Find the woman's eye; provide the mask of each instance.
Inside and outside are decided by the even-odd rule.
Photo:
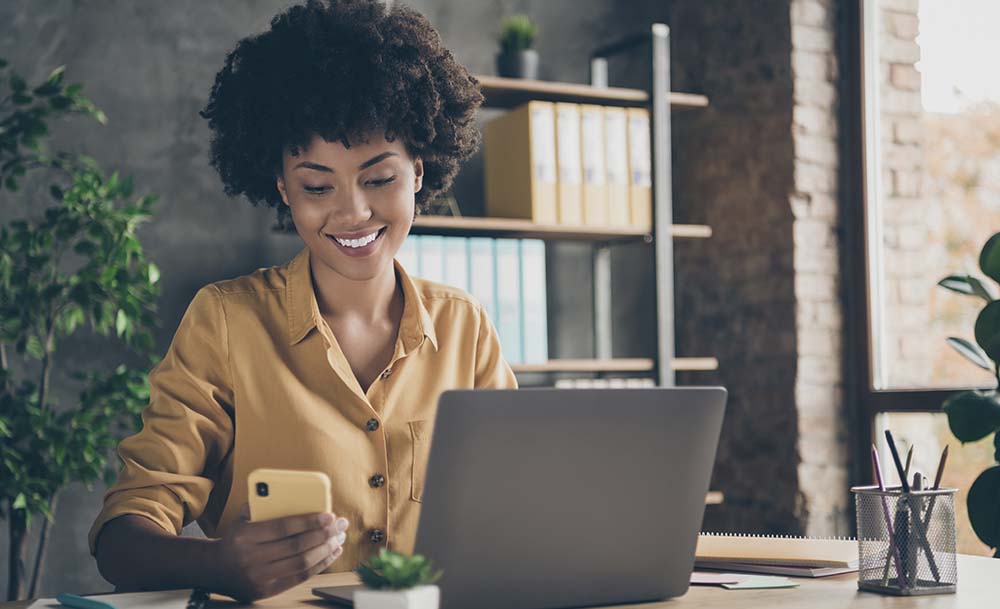
[[[372,180],[367,183],[377,186],[381,186],[393,182],[396,178],[396,176],[392,176],[386,179],[376,180]]]
[[[316,195],[325,193],[331,187],[321,187],[305,186],[304,189],[307,193]]]

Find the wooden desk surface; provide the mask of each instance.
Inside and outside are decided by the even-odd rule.
[[[709,609],[738,607],[742,609],[775,609],[785,607],[820,609],[916,608],[925,609],[979,609],[994,606],[1000,587],[1000,559],[960,555],[958,563],[959,573],[958,590],[957,594],[910,597],[893,597],[858,591],[856,585],[856,573],[818,579],[796,578],[800,586],[796,588],[763,590],[728,590],[713,586],[693,586],[685,596],[667,601],[617,606],[597,609]],[[357,584],[357,578],[351,573],[336,573],[317,576],[307,582],[280,595],[254,603],[253,607],[264,609],[330,609],[336,606],[324,602],[311,594],[312,587]],[[210,607],[217,609],[233,609],[244,606],[230,599],[213,595]],[[14,603],[0,603],[0,609],[22,609],[31,603],[23,601]]]

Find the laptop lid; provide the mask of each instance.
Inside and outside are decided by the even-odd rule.
[[[443,571],[441,609],[540,609],[661,599],[682,594],[687,590],[724,412],[726,390],[714,388],[557,389],[553,388],[450,390],[440,394],[415,549],[429,558]]]

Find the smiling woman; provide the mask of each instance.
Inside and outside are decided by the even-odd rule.
[[[143,429],[118,446],[124,465],[89,533],[89,543],[101,573],[120,590],[200,587],[246,601],[271,596],[324,570],[350,570],[383,548],[412,552],[438,396],[447,389],[518,387],[483,306],[466,291],[413,277],[394,259],[421,207],[449,186],[459,166],[480,144],[473,117],[482,100],[477,81],[455,60],[425,18],[406,7],[387,8],[378,0],[312,0],[275,16],[268,32],[240,40],[217,75],[204,116],[212,131],[211,163],[218,171],[227,194],[274,207],[280,221],[291,219],[306,247],[290,262],[202,287],[189,305],[165,357],[149,374],[150,401],[143,413]],[[258,468],[323,471],[331,479],[333,514],[314,514],[254,522],[247,508],[248,474]],[[182,527],[197,519],[208,539],[177,537]],[[157,556],[156,564],[136,557]]]

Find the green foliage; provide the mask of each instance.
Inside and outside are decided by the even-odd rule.
[[[14,218],[0,227],[0,347],[3,357],[0,372],[0,516],[8,519],[10,510],[24,510],[30,527],[30,515],[40,513],[51,521],[50,501],[62,487],[72,482],[111,482],[117,473],[109,459],[121,437],[133,432],[140,424],[139,413],[149,399],[146,370],[157,362],[148,355],[153,343],[159,270],[146,258],[135,231],[151,215],[156,196],[132,197],[133,181],[118,174],[105,175],[93,158],[65,153],[48,154],[41,148],[41,138],[50,134],[45,121],[81,112],[105,124],[106,116],[81,94],[81,84],[64,85],[62,67],[56,69],[43,83],[30,88],[20,76],[8,72],[7,62],[0,58],[0,88],[6,82],[11,94],[0,98],[0,194],[19,192],[19,179],[32,169],[51,184],[46,193],[24,198],[23,213],[15,213],[11,198],[2,201]],[[138,370],[122,364],[113,370],[77,371],[53,377],[54,353],[63,340],[85,329],[120,342],[138,357]],[[73,378],[66,391],[79,391],[76,403],[62,406],[53,401],[50,379]]]
[[[948,342],[957,352],[974,364],[992,372],[1000,384],[1000,300],[995,299],[992,286],[970,275],[952,275],[941,280],[938,285],[957,293],[975,296],[987,302],[976,319],[974,330],[975,343],[956,337],[948,337]],[[1000,398],[1000,390],[999,389],[963,391],[948,398],[943,405],[952,432],[962,443],[978,441],[993,434],[995,449],[994,459],[1000,463]],[[992,466],[979,476],[970,490],[967,503],[970,522],[978,537],[989,546],[1000,550],[1000,509],[1000,466]],[[1000,232],[992,236],[983,247],[979,260],[981,270],[985,276],[995,281],[1000,281]]]
[[[389,589],[396,590],[412,588],[421,585],[433,584],[440,578],[442,571],[431,574],[431,563],[422,555],[407,556],[384,548],[366,563],[359,565],[355,571],[365,586],[374,590]]]
[[[537,36],[538,28],[527,15],[517,14],[504,19],[502,23],[498,41],[503,52],[508,53],[531,49]]]

